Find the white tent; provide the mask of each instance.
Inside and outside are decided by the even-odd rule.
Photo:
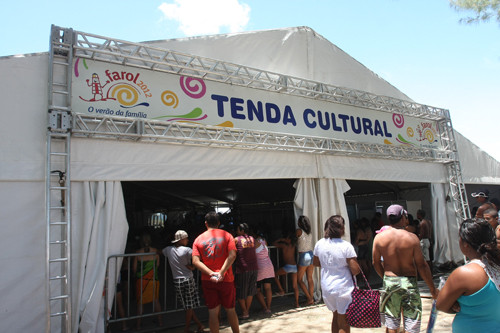
[[[230,149],[198,145],[158,144],[150,142],[75,137],[71,139],[70,155],[72,194],[71,220],[72,226],[72,283],[71,287],[73,331],[92,332],[102,329],[101,321],[97,322],[102,305],[102,289],[107,256],[124,251],[127,229],[120,183],[127,180],[192,180],[297,178],[296,210],[316,217],[315,238],[319,237],[323,222],[331,212],[347,213],[341,196],[347,189],[345,179],[384,181],[428,182],[432,184],[433,221],[449,221],[440,224],[436,231],[437,246],[436,255],[442,262],[460,259],[461,255],[454,244],[456,223],[452,206],[446,199],[448,176],[442,163],[355,157],[338,154],[310,154],[297,151]],[[48,286],[46,224],[46,184],[48,85],[48,53],[0,58],[0,72],[5,79],[0,83],[3,121],[1,125],[0,205],[3,231],[0,237],[0,262],[4,269],[1,279],[0,330],[4,332],[42,332],[48,326]],[[320,82],[410,101],[407,96],[308,27],[149,42],[147,44]],[[500,164],[465,138],[456,133],[464,183],[500,185]]]

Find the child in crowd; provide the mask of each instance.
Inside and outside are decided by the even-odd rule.
[[[274,267],[270,258],[269,257],[269,252],[266,241],[260,236],[255,239],[255,248],[257,260],[258,269],[257,280],[257,292],[256,296],[259,302],[262,306],[264,310],[265,314],[270,315],[272,310],[270,308],[272,300],[272,293],[271,284],[275,276]],[[264,298],[263,291],[265,295],[265,300]]]
[[[306,305],[310,305],[314,304],[314,284],[313,277],[314,267],[312,262],[313,258],[313,253],[312,232],[311,223],[308,217],[302,215],[298,217],[297,225],[298,227],[296,231],[297,244],[299,256],[297,277],[299,285],[307,299]],[[303,280],[305,274],[308,284],[307,287]]]
[[[141,236],[140,241],[141,248],[136,251],[137,253],[145,254],[141,256],[135,256],[132,265],[133,274],[136,279],[136,290],[137,312],[139,317],[137,320],[137,329],[141,329],[141,321],[144,304],[153,303],[153,312],[161,312],[161,306],[159,300],[159,293],[160,285],[158,273],[159,261],[159,257],[158,250],[151,246],[152,242],[151,235],[146,233]],[[159,326],[163,326],[162,315],[158,315],[158,320]]]
[[[284,264],[276,273],[275,280],[279,290],[278,295],[282,296],[285,292],[281,284],[280,280],[280,276],[285,276],[285,279],[288,274],[291,274],[293,288],[294,292],[295,302],[295,306],[296,308],[300,307],[299,302],[299,293],[297,279],[297,273],[296,252],[296,241],[295,232],[287,237],[279,239],[273,243],[274,246],[282,250]]]
[[[198,289],[193,277],[192,271],[196,268],[192,264],[192,249],[186,246],[188,243],[188,234],[183,230],[178,230],[175,234],[175,238],[172,242],[174,246],[169,246],[163,249],[163,253],[168,259],[172,272],[174,284],[177,296],[186,312],[185,319],[185,327],[184,332],[190,332],[190,324],[193,319],[199,328],[196,332],[204,332],[204,326],[199,320],[194,312],[194,308],[199,307],[200,303]]]

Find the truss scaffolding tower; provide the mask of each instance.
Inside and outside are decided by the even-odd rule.
[[[71,285],[70,281],[71,251],[71,240],[70,171],[71,105],[71,68],[73,52],[74,35],[72,29],[63,29],[52,26],[50,42],[49,59],[49,80],[47,142],[46,175],[46,236],[47,260],[46,267],[48,296],[47,301],[48,316],[46,332],[71,332]]]

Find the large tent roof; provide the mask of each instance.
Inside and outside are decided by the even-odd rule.
[[[411,100],[410,98],[342,50],[309,27],[295,27],[287,28],[186,38],[152,41],[145,43],[159,47],[215,59],[268,71],[311,80],[336,86],[365,91],[380,95],[406,100]]]

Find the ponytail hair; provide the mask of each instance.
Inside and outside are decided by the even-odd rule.
[[[303,230],[306,234],[310,234],[311,230],[311,225],[310,221],[307,216],[301,215],[298,219],[298,224],[299,228]]]
[[[497,248],[495,231],[487,221],[481,218],[476,218],[464,220],[460,226],[459,233],[460,238],[467,243],[482,256],[484,256],[490,262],[500,265],[500,250]]]
[[[242,223],[238,225],[238,228],[244,232],[246,234],[248,234],[250,229],[247,223]]]

